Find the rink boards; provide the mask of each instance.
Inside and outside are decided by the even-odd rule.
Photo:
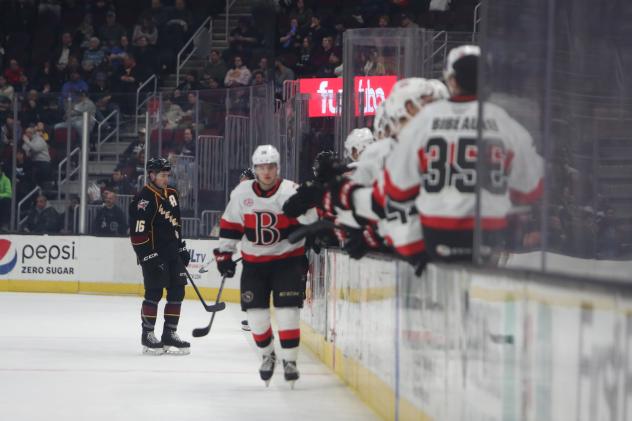
[[[302,340],[385,420],[609,420],[621,421],[632,418],[632,303],[630,286],[581,282],[574,279],[505,271],[492,272],[469,268],[430,266],[422,278],[415,277],[406,264],[376,256],[354,261],[338,251],[326,251],[311,259],[312,270],[307,285],[307,298],[302,315]],[[60,236],[5,236],[0,239],[0,291],[31,291],[75,293],[142,294],[141,275],[128,239]],[[208,300],[213,299],[220,280],[213,263],[207,273],[199,274],[198,269],[209,262],[215,241],[187,241],[193,258],[189,269]],[[224,298],[237,303],[239,274],[227,282]]]
[[[9,235],[0,237],[0,291],[59,292],[72,293],[143,294],[142,275],[130,242],[128,238],[105,238],[86,236],[29,236]],[[212,251],[217,245],[217,240],[187,240],[187,246],[192,257],[188,270],[207,299],[214,297],[220,282],[220,277],[213,262],[209,263],[212,257]],[[227,280],[223,296],[226,301],[239,302],[238,284],[240,265],[238,271],[235,278]],[[187,298],[194,297],[194,291],[187,286]],[[200,274],[199,269],[208,264],[208,272]]]

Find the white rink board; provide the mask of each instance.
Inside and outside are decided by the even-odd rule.
[[[15,256],[15,265],[6,273],[0,274],[0,282],[4,280],[64,282],[74,283],[131,284],[142,285],[142,274],[129,238],[109,238],[86,236],[46,236],[7,235],[0,237],[0,241],[11,243],[8,250],[0,260],[0,266],[9,265]],[[188,269],[196,284],[201,287],[217,287],[221,279],[214,263],[210,264],[206,273],[200,274],[198,270],[212,259],[212,251],[217,245],[217,240],[187,240],[187,247],[192,255],[192,259]],[[225,289],[238,289],[240,265],[238,265],[238,272],[234,278],[227,279]]]

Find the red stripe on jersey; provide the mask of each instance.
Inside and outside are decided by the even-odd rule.
[[[280,340],[287,340],[300,339],[300,329],[294,329],[292,330],[280,330],[278,331]]]
[[[376,180],[373,184],[372,193],[373,200],[382,208],[384,208],[386,200],[385,201],[385,196],[381,190],[379,185],[377,181]]]
[[[245,261],[251,263],[263,263],[285,259],[291,257],[303,256],[305,253],[304,247],[299,247],[298,249],[285,253],[277,255],[254,255],[246,253],[242,251],[242,256]]]
[[[243,234],[244,229],[243,224],[239,223],[230,222],[222,218],[220,221],[220,229],[225,229],[242,232]]]
[[[397,253],[403,256],[407,257],[415,255],[423,252],[426,250],[426,246],[424,240],[420,240],[406,245],[400,246],[395,246]]]
[[[278,229],[282,229],[287,228],[292,226],[301,225],[296,218],[290,218],[283,214],[275,214],[277,221],[276,225],[273,226]],[[256,229],[257,225],[256,214],[244,214],[244,227],[249,228]],[[264,226],[272,226],[271,221],[263,221]],[[266,217],[266,214],[264,213],[261,218]]]
[[[414,186],[408,189],[402,190],[395,186],[392,181],[389,174],[388,170],[384,170],[384,186],[386,195],[396,201],[401,202],[405,202],[414,199],[418,195],[419,191],[419,186]]]
[[[428,161],[427,157],[423,148],[418,150],[418,159],[421,173],[426,173],[427,171]]]
[[[462,218],[438,217],[421,215],[421,219],[422,225],[437,229],[454,230],[473,230],[475,226],[475,218],[470,217]],[[481,221],[482,229],[489,230],[496,230],[505,228],[507,224],[506,217],[500,217],[498,218],[482,218]]]
[[[267,340],[271,338],[272,336],[272,328],[270,327],[267,331],[262,334],[257,334],[253,332],[252,335],[256,342],[262,342]]]
[[[143,234],[145,235],[137,235],[131,236],[131,241],[133,245],[139,245],[149,241],[149,238],[147,234]]]
[[[511,199],[514,204],[530,204],[538,200],[542,196],[544,187],[543,180],[541,177],[536,187],[531,191],[526,193],[511,189],[510,194]]]

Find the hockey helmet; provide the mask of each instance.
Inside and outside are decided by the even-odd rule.
[[[390,131],[388,117],[385,110],[385,101],[383,101],[377,106],[373,122],[373,134],[375,139],[378,140],[382,139],[390,134]]]
[[[152,172],[171,171],[171,166],[170,162],[166,159],[161,157],[155,157],[157,158],[152,158],[147,161],[146,169],[148,172]]]
[[[252,156],[252,163],[253,167],[263,164],[276,164],[280,170],[280,155],[277,149],[273,146],[268,144],[269,145],[259,145],[255,150]]]
[[[355,161],[358,159],[353,157],[353,151],[356,150],[358,157],[363,152],[365,148],[375,140],[372,133],[370,129],[366,128],[357,128],[352,130],[350,134],[347,137],[344,144],[346,158]]]
[[[403,122],[413,117],[406,105],[411,102],[416,108],[421,109],[423,105],[422,97],[434,96],[435,89],[432,83],[423,78],[406,78],[398,81],[394,86],[389,96],[385,102],[385,111],[389,119],[389,126],[392,135],[396,135],[400,131]]]
[[[456,47],[451,50],[450,51],[447,58],[445,68],[443,73],[444,79],[447,81],[450,77],[455,76],[457,72],[455,68],[455,64],[461,59],[468,56],[480,57],[481,53],[480,47],[475,45],[461,45],[463,46]]]
[[[447,87],[441,80],[435,79],[428,79],[427,82],[431,85],[432,89],[432,96],[433,100],[448,99],[450,95]]]

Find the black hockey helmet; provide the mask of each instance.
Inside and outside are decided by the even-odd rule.
[[[170,162],[166,159],[161,157],[152,158],[147,161],[146,169],[148,172],[155,171],[153,172],[169,171],[171,170],[171,166]]]
[[[255,175],[251,168],[245,168],[240,174],[240,180],[246,179],[249,180],[253,180],[255,179]]]

